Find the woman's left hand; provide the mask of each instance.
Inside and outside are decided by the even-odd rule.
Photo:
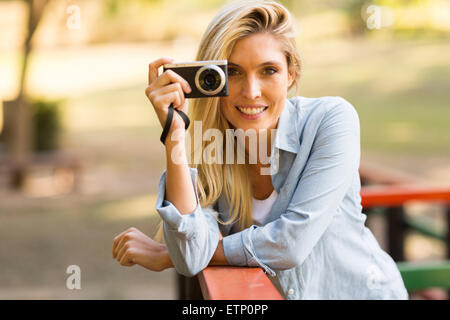
[[[152,271],[161,271],[169,267],[170,267],[170,257],[167,250],[167,247],[155,241],[136,228],[132,227],[123,232],[114,238],[112,252],[113,258],[120,262],[121,266],[131,266],[138,264]]]

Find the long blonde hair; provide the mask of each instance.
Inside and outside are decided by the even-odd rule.
[[[301,59],[296,47],[294,19],[285,7],[275,1],[239,1],[228,4],[213,18],[203,36],[197,53],[196,60],[227,60],[230,56],[236,42],[241,39],[257,33],[268,33],[276,37],[282,45],[287,61],[288,69],[294,80],[289,89],[298,84],[301,68]],[[198,170],[197,188],[200,205],[204,208],[214,204],[223,192],[230,209],[231,216],[228,221],[223,221],[216,217],[217,221],[222,224],[230,224],[238,221],[238,228],[242,230],[252,225],[252,191],[245,164],[228,164],[223,161],[219,163],[206,163],[202,160],[200,164],[191,164],[190,166]],[[227,129],[231,129],[230,125],[220,111],[220,98],[215,97],[206,99],[192,99],[189,108],[189,116],[191,123],[201,120],[203,132],[211,128],[219,129],[224,138]],[[190,159],[194,159],[195,146],[199,147],[199,143],[194,144],[191,138]],[[200,150],[205,150],[208,144],[217,142],[202,141]],[[161,227],[155,239],[163,240]],[[192,124],[189,129],[190,137],[195,137]]]

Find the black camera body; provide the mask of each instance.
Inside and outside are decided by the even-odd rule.
[[[185,93],[185,98],[198,98],[213,97],[228,96],[228,87],[227,60],[211,60],[209,61],[201,61],[166,64],[163,67],[163,71],[170,70],[178,74],[188,82],[192,90],[189,94]]]

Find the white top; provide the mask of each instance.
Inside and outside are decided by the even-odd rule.
[[[266,217],[269,213],[278,195],[278,194],[275,188],[268,198],[267,198],[263,200],[259,200],[252,197],[252,214],[253,220],[256,225],[262,225],[262,224]]]

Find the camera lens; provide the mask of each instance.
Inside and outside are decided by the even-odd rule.
[[[199,77],[199,82],[202,89],[209,92],[211,91],[215,91],[220,84],[220,76],[216,70],[212,69],[207,69],[201,73]]]
[[[206,65],[201,68],[197,71],[195,82],[198,90],[205,95],[211,96],[219,93],[223,88],[225,84],[226,80],[225,75],[222,69],[216,65],[210,64],[211,65]]]
[[[205,83],[207,87],[213,87],[216,82],[215,76],[212,74],[209,74],[205,75],[204,79],[204,83]]]

